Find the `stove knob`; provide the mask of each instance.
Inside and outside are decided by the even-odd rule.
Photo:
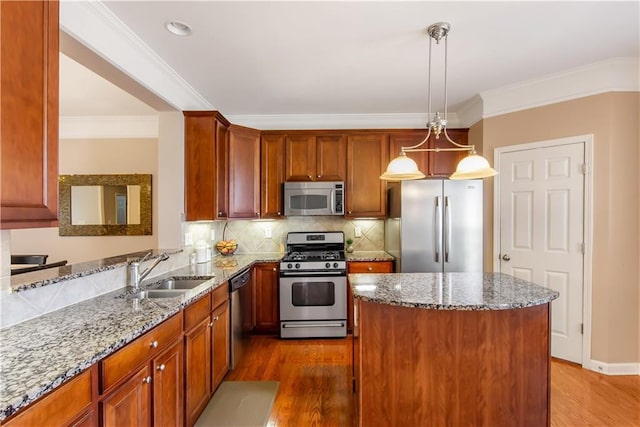
[[[300,268],[300,264],[298,263],[296,263],[295,266],[296,269],[299,269]]]
[[[330,263],[326,263],[325,265],[325,269],[326,267],[327,269],[331,267],[331,264]]]
[[[333,266],[334,268],[338,268],[338,263],[334,263]]]
[[[288,265],[287,263],[287,268],[290,269],[292,268],[292,264],[290,262]]]

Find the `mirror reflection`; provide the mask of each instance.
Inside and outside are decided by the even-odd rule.
[[[131,175],[60,175],[59,180],[59,206],[60,236],[129,235],[151,235],[151,175],[129,174]]]
[[[131,224],[140,224],[140,185],[114,185],[92,186],[71,186],[71,225],[106,225],[116,224],[120,225]]]

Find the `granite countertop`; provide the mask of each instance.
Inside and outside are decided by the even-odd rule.
[[[386,252],[382,251],[356,251],[352,253],[345,253],[347,261],[393,261],[396,259],[394,257]]]
[[[391,273],[389,274],[349,274],[349,282],[353,292],[354,298],[383,304],[426,309],[449,310],[500,310],[530,307],[551,302],[559,296],[558,292],[512,276],[500,273]]]
[[[217,256],[209,263],[184,267],[142,281],[141,289],[151,288],[164,278],[200,278],[208,281],[179,297],[173,298],[135,300],[131,297],[129,289],[123,288],[0,330],[1,347],[0,358],[0,421],[47,393],[167,319],[201,296],[224,283],[227,279],[256,262],[271,262],[280,260],[283,254],[255,254],[257,255]]]

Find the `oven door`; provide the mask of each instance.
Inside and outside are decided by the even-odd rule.
[[[280,277],[279,288],[281,334],[282,338],[289,337],[345,336],[347,307],[346,298],[346,276],[306,276]]]

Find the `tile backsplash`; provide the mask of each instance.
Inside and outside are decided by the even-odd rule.
[[[214,247],[216,242],[220,240],[235,240],[238,244],[237,253],[258,253],[277,252],[284,253],[286,246],[286,236],[288,232],[297,231],[343,231],[346,239],[351,237],[354,241],[353,246],[356,251],[371,251],[384,250],[384,220],[368,219],[346,219],[342,217],[322,216],[315,217],[295,217],[284,220],[239,220],[183,223],[183,240],[185,234],[190,234],[194,245],[199,239]],[[193,245],[184,244],[186,253],[192,251]],[[362,237],[355,237],[356,226],[360,228]],[[212,231],[215,237],[212,241]],[[270,233],[272,237],[265,237]]]

